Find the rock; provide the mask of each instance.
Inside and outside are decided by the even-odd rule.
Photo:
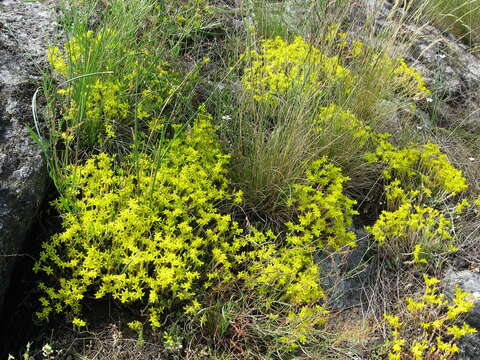
[[[413,20],[405,8],[393,5],[393,2],[385,0],[366,0],[351,8],[349,15],[349,21],[354,33],[369,45],[374,45],[376,37],[365,36],[364,28],[374,28],[376,34],[380,34],[390,26],[399,26],[398,34],[401,41],[395,45],[397,53],[404,53],[406,61],[424,76],[427,86],[432,92],[432,100],[423,106],[428,115],[434,123],[433,125],[449,128],[461,128],[474,132],[480,131],[480,95],[478,91],[480,84],[480,56],[471,52],[470,48],[452,34],[433,25],[421,24]],[[419,126],[431,125],[425,119],[424,114],[420,114]]]
[[[431,103],[429,111],[436,120],[438,125],[451,128],[459,126],[469,130],[476,131],[480,129],[480,95],[478,91],[480,84],[480,58],[470,52],[468,47],[460,42],[452,35],[433,26],[425,26],[407,25],[402,29],[406,37],[416,34],[417,38],[408,51],[407,61],[412,64],[418,71],[422,73],[426,80],[427,87],[432,90],[432,96],[435,101]]]
[[[464,337],[459,341],[459,348],[460,350],[455,359],[458,360],[478,360],[480,355],[480,334],[471,334]]]
[[[318,262],[320,267],[321,285],[327,295],[329,306],[337,310],[346,309],[360,304],[362,295],[362,286],[369,274],[368,243],[368,234],[364,229],[352,229],[356,236],[356,247],[332,254],[318,254]]]
[[[0,1],[0,311],[3,304],[6,290],[10,284],[15,255],[22,251],[30,227],[44,195],[47,176],[46,167],[39,148],[28,133],[27,126],[33,127],[31,107],[32,96],[40,82],[40,66],[45,66],[45,56],[47,39],[52,39],[56,25],[52,11],[46,4],[39,2],[28,2],[13,0]]]

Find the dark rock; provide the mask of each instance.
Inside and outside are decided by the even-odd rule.
[[[337,310],[346,309],[360,304],[363,290],[362,285],[364,284],[369,273],[368,269],[369,265],[368,256],[369,252],[368,233],[362,229],[352,229],[356,236],[356,247],[331,254],[318,254],[318,262],[320,267],[321,285],[327,295],[329,306]]]
[[[33,127],[33,121],[31,107],[32,96],[40,82],[40,66],[45,66],[45,54],[48,39],[52,39],[56,24],[52,13],[46,4],[39,2],[27,2],[12,0],[5,0],[0,3],[0,311],[4,301],[5,292],[10,284],[15,255],[22,251],[28,231],[44,195],[47,176],[46,167],[39,148],[28,133],[27,126]]]
[[[480,336],[477,332],[477,334],[471,334],[460,339],[459,344],[460,351],[456,357],[457,360],[478,360],[480,357]]]

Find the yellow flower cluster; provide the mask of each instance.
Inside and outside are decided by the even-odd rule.
[[[47,58],[49,63],[55,71],[64,76],[67,76],[67,72],[68,68],[67,64],[61,51],[58,46],[53,46],[48,48],[47,54]]]
[[[151,325],[157,327],[162,310],[176,302],[190,302],[190,306],[199,307],[198,302],[193,301],[208,283],[209,272],[204,270],[213,262],[218,265],[225,254],[226,242],[241,231],[228,215],[223,215],[216,205],[227,200],[234,201],[235,194],[228,193],[225,166],[229,158],[220,151],[209,116],[201,113],[190,133],[170,140],[168,153],[162,160],[145,155],[125,165],[116,165],[113,158],[103,153],[90,159],[83,165],[70,167],[68,181],[70,187],[65,197],[56,201],[56,206],[63,215],[63,231],[46,243],[34,270],[56,275],[56,286],[41,285],[46,295],[41,299],[43,309],[39,316],[44,319],[52,312],[72,311],[75,315],[80,313],[80,302],[89,288],[97,299],[109,295],[123,303],[132,303],[146,299],[149,308]]]
[[[86,70],[88,70],[90,63],[95,61],[94,48],[103,46],[104,37],[113,35],[113,30],[108,29],[103,33],[94,34],[94,32],[90,30],[86,31],[75,37],[70,38],[64,45],[64,53],[56,46],[51,47],[48,49],[47,56],[49,63],[55,71],[64,77],[81,75],[83,73],[79,72],[82,66]],[[79,68],[79,64],[83,65]]]
[[[252,50],[246,52],[243,57],[249,64],[244,70],[242,80],[245,90],[252,95],[255,100],[274,105],[278,104],[279,99],[290,91],[304,91],[308,93],[315,93],[323,88],[337,84],[341,84],[347,92],[351,76],[349,71],[340,65],[338,57],[334,56],[330,57],[324,54],[304,41],[303,37],[296,37],[291,44],[278,37],[273,40],[262,40],[260,51]]]
[[[116,134],[116,129],[120,124],[131,116],[131,110],[124,93],[123,84],[116,80],[101,80],[97,79],[86,85],[84,91],[88,100],[85,104],[82,99],[80,104],[75,97],[69,96],[74,90],[75,85],[59,92],[67,97],[68,104],[63,112],[63,118],[67,123],[72,124],[80,121],[83,125],[82,129],[87,133],[93,132],[103,134],[108,138],[114,138]],[[98,139],[91,139],[90,140],[95,141]],[[82,133],[80,130],[77,135]]]
[[[257,289],[261,294],[270,294],[282,289],[282,299],[291,303],[300,305],[314,302],[324,296],[323,292],[318,283],[319,270],[314,261],[312,254],[319,250],[337,250],[345,246],[354,246],[354,234],[348,230],[352,223],[351,216],[357,213],[352,209],[355,202],[343,194],[343,183],[349,179],[342,175],[339,169],[330,164],[324,158],[312,163],[306,175],[306,183],[295,185],[293,195],[288,201],[290,206],[295,206],[298,213],[297,219],[286,223],[287,232],[283,241],[279,245],[279,240],[273,241],[279,237],[270,232],[265,233],[255,232],[249,241],[254,250],[244,255],[250,264],[246,270],[240,274],[240,278],[244,280],[248,287]]]
[[[324,295],[318,284],[318,268],[314,262],[312,256],[313,252],[320,249],[336,250],[344,246],[354,244],[354,235],[346,229],[351,225],[351,216],[355,213],[352,209],[354,202],[343,194],[343,183],[348,179],[342,176],[339,169],[327,163],[325,158],[313,163],[307,172],[305,184],[297,184],[294,188],[294,192],[289,202],[290,206],[295,206],[298,212],[298,218],[293,222],[285,223],[288,231],[281,246],[273,241],[276,237],[273,233],[255,233],[251,244],[267,244],[248,254],[251,265],[241,276],[250,287],[255,287],[265,294],[274,291],[279,288],[285,288],[285,300],[297,304],[313,302]]]
[[[374,237],[377,242],[388,255],[395,256],[412,253],[414,260],[419,263],[425,263],[426,259],[422,256],[443,250],[452,250],[449,241],[451,237],[450,233],[451,229],[451,222],[439,211],[430,207],[426,207],[412,204],[410,201],[404,201],[396,211],[383,211],[373,226],[366,228]]]
[[[432,196],[432,195],[441,196],[454,196],[467,189],[466,179],[462,176],[462,172],[454,167],[449,161],[446,155],[442,153],[438,145],[432,143],[428,143],[424,145],[413,144],[402,149],[399,149],[387,140],[381,140],[376,152],[367,156],[367,160],[383,163],[386,167],[383,173],[385,180],[390,181],[397,179],[400,181],[402,188],[408,191],[421,189],[421,195]]]
[[[396,81],[403,87],[408,90],[413,94],[419,96],[425,97],[426,95],[430,94],[430,90],[426,87],[425,80],[422,75],[412,67],[407,65],[403,59],[400,59],[393,73],[396,75]]]
[[[236,257],[237,261],[241,261],[250,264],[238,274],[238,279],[242,281],[248,289],[254,290],[260,295],[273,298],[278,298],[291,304],[298,305],[313,303],[324,297],[324,293],[319,284],[319,270],[313,259],[313,247],[308,242],[304,248],[303,244],[280,246],[271,232],[266,234],[254,231],[252,235],[248,240],[253,249]]]
[[[311,241],[318,248],[332,251],[337,250],[345,246],[351,246],[354,242],[354,234],[347,230],[352,224],[352,216],[358,213],[351,208],[356,203],[343,193],[343,184],[350,179],[341,174],[341,170],[333,165],[328,163],[326,157],[312,163],[306,174],[306,183],[294,185],[294,194],[288,202],[296,207],[299,213],[297,223],[290,222],[286,224],[291,233],[287,238],[287,242],[293,244],[305,244]],[[320,239],[322,243],[318,243]]]
[[[418,299],[406,298],[407,306],[407,311],[402,317],[402,322],[399,316],[385,314],[385,319],[392,329],[392,340],[388,342],[390,350],[388,354],[388,359],[393,360],[411,359],[416,360],[441,359],[451,359],[459,350],[456,341],[462,337],[477,331],[464,322],[459,327],[456,323],[460,315],[468,312],[475,306],[469,294],[456,287],[453,299],[449,302],[439,290],[438,286],[439,280],[424,274],[425,288],[423,296]]]
[[[391,85],[396,92],[414,100],[419,100],[424,99],[432,92],[427,88],[425,79],[421,73],[416,70],[413,66],[409,66],[403,58],[393,58],[386,54],[374,54],[369,64],[380,73],[387,74],[392,74],[388,78]]]
[[[357,70],[360,74],[366,68],[366,63],[388,82],[392,90],[414,100],[423,99],[431,93],[422,74],[406,63],[404,59],[391,57],[385,54],[378,53],[372,49],[367,49],[363,42],[356,40],[348,40],[347,33],[339,32],[339,24],[332,24],[327,30],[324,40],[326,42],[324,51],[319,50],[298,36],[291,43],[279,38],[263,40],[259,50],[248,50],[241,57],[247,62],[242,79],[245,90],[257,101],[276,106],[288,92],[300,92],[310,95],[335,89],[335,96],[350,94],[357,78]]]
[[[450,252],[456,250],[451,242],[451,223],[440,210],[430,206],[425,206],[426,201],[436,205],[444,203],[446,199],[450,198],[467,189],[466,179],[462,175],[461,171],[455,168],[448,160],[447,156],[440,151],[438,145],[429,143],[425,145],[412,145],[399,149],[386,140],[385,136],[379,136],[379,144],[375,153],[367,155],[367,160],[384,164],[383,176],[386,182],[386,191],[387,209],[382,212],[375,224],[367,229],[387,254],[397,257],[401,254],[411,254],[415,263],[426,264],[428,256],[441,251]],[[456,211],[461,211],[467,204],[463,201],[457,206]]]
[[[322,159],[312,164],[304,184],[296,186],[290,204],[297,207],[298,219],[285,225],[286,235],[252,229],[246,234],[231,217],[220,212],[220,205],[242,201],[242,194],[230,192],[226,172],[228,157],[221,152],[210,117],[202,108],[191,130],[180,133],[167,143],[165,154],[159,158],[143,154],[119,164],[116,159],[103,153],[90,158],[85,164],[70,166],[65,183],[69,185],[63,197],[54,203],[63,216],[63,231],[44,244],[35,269],[55,278],[52,284],[39,284],[43,292],[41,318],[46,318],[52,313],[70,312],[75,316],[80,316],[82,298],[91,290],[96,298],[110,296],[123,303],[146,302],[151,326],[160,327],[162,312],[174,305],[183,304],[186,314],[195,315],[202,306],[202,298],[208,290],[230,287],[234,282],[254,291],[259,296],[288,302],[295,307],[305,307],[303,312],[323,298],[313,253],[319,249],[336,249],[354,242],[353,234],[347,230],[351,223],[353,201],[343,195],[343,183],[348,179],[341,175],[340,170]]]

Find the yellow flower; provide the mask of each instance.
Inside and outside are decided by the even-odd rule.
[[[393,343],[392,348],[393,352],[397,353],[401,353],[402,348],[405,344],[405,339],[401,339],[397,338],[393,340]]]
[[[105,130],[107,138],[113,138],[115,137],[115,133],[113,129],[113,126],[110,124],[105,124]]]
[[[80,328],[80,327],[84,327],[86,326],[86,322],[78,318],[74,318],[72,322],[72,324]]]
[[[404,324],[402,323],[401,323],[399,318],[400,317],[391,315],[385,314],[384,313],[384,317],[387,321],[389,325],[395,328],[399,328]]]
[[[414,249],[413,254],[414,262],[420,264],[426,264],[427,262],[427,260],[426,259],[422,257],[422,247],[420,244],[416,244]]]
[[[355,40],[353,43],[353,48],[351,52],[352,56],[354,56],[354,57],[359,55],[362,54],[364,45],[362,42]]]
[[[313,93],[325,86],[335,85],[348,93],[351,75],[349,71],[340,65],[338,57],[330,57],[324,54],[306,42],[302,37],[298,36],[290,44],[279,37],[272,40],[262,40],[260,52],[249,50],[241,57],[249,61],[249,65],[244,70],[242,82],[246,91],[257,101],[272,105],[278,105],[278,99],[293,89]]]
[[[425,340],[424,340],[421,342],[414,341],[413,345],[409,348],[413,356],[414,354],[415,360],[422,360],[424,352],[429,348],[429,345],[427,341]]]
[[[463,323],[461,328],[460,326],[454,325],[448,328],[447,331],[450,334],[456,339],[458,339],[465,336],[469,334],[475,333],[478,331],[466,323]]]
[[[412,312],[416,312],[422,310],[426,305],[425,303],[421,302],[417,302],[415,301],[411,298],[406,298],[407,304],[407,309]]]
[[[60,50],[57,46],[53,46],[48,48],[47,56],[49,64],[53,67],[55,71],[64,76],[66,76],[68,67],[63,55]]]
[[[427,287],[427,288],[440,283],[440,280],[436,278],[433,277],[429,277],[427,274],[423,274],[424,281]]]

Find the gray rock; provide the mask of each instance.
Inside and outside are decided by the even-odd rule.
[[[480,336],[477,332],[477,334],[471,334],[459,340],[459,347],[460,351],[455,359],[458,360],[478,360],[480,357]]]
[[[365,27],[375,29],[375,35],[381,34],[389,26],[398,27],[398,33],[403,43],[397,42],[396,46],[398,54],[403,54],[408,64],[412,66],[424,76],[428,88],[432,90],[432,102],[424,105],[427,114],[416,114],[419,121],[419,125],[429,127],[430,121],[423,115],[428,115],[435,125],[450,128],[462,128],[475,132],[480,130],[480,95],[478,91],[480,87],[480,56],[470,51],[469,47],[461,42],[452,34],[432,25],[419,24],[410,18],[408,12],[404,8],[392,5],[392,2],[384,0],[365,0],[352,8],[350,15],[350,22],[354,30],[355,36],[360,36],[363,41],[374,46],[377,36],[370,37],[361,32]]]
[[[417,39],[409,49],[407,59],[425,77],[427,85],[432,91],[432,95],[436,101],[431,106],[430,111],[440,125],[448,127],[461,127],[475,131],[480,129],[480,96],[478,92],[480,85],[480,58],[469,51],[468,47],[460,42],[451,35],[433,26],[426,26],[420,27],[412,25],[404,26],[403,31],[406,37],[417,33]]]
[[[44,195],[47,176],[46,167],[39,148],[28,133],[27,126],[33,127],[31,107],[32,96],[40,82],[40,66],[44,66],[47,40],[52,38],[56,25],[52,11],[45,3],[5,0],[0,3],[0,311],[3,304],[6,291],[11,281],[12,269],[15,259],[14,255],[21,252],[30,227]]]
[[[401,45],[400,52],[405,52],[406,61],[424,76],[428,88],[432,90],[432,97],[435,101],[430,103],[426,108],[435,124],[445,127],[454,128],[461,127],[473,131],[480,131],[480,96],[478,92],[480,85],[480,57],[476,54],[472,53],[468,47],[457,39],[454,35],[433,25],[418,24],[407,21],[400,29],[400,36],[407,41],[408,46]],[[384,2],[379,14],[386,13],[383,17],[389,17],[388,12],[390,8],[387,2]],[[395,21],[395,17],[390,17],[391,21]],[[382,0],[371,0],[377,2]]]
[[[318,254],[318,263],[320,267],[321,286],[327,294],[327,298],[331,307],[337,310],[346,309],[360,304],[363,292],[363,286],[369,273],[368,244],[368,233],[362,229],[352,229],[356,236],[356,247],[331,254]]]

